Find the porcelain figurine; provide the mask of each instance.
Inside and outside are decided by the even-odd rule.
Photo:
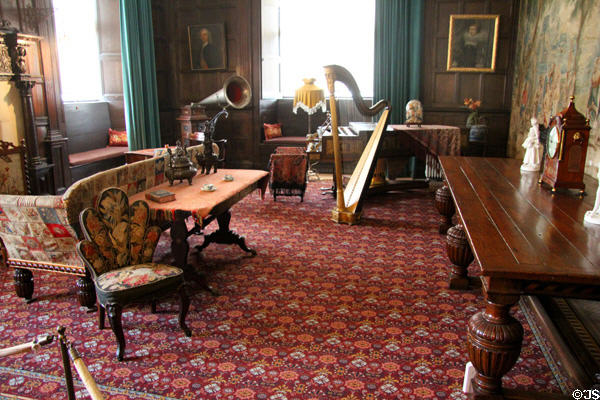
[[[584,217],[584,222],[592,224],[600,224],[600,185],[599,186],[596,195],[594,206],[591,211],[587,211]],[[598,166],[598,173],[597,177],[600,183],[600,163]]]
[[[540,170],[543,152],[543,146],[539,140],[539,125],[535,116],[530,119],[531,125],[528,135],[522,145],[526,150],[522,165],[520,166],[521,171],[532,172],[536,172]]]
[[[414,99],[407,102],[406,107],[406,119],[405,123],[408,127],[412,124],[421,127],[423,120],[423,108],[421,102],[418,100]]]

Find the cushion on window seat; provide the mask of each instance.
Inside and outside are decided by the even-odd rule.
[[[278,137],[270,139],[265,141],[267,143],[295,143],[306,144],[307,138],[304,136],[280,136],[282,137]]]
[[[107,147],[95,149],[83,152],[75,153],[69,155],[69,162],[71,166],[75,166],[80,165],[91,163],[97,161],[108,159],[120,156],[128,151],[128,147],[121,147],[107,146]]]

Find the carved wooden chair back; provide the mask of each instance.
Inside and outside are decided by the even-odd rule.
[[[141,200],[134,202],[130,207],[127,195],[120,188],[109,188],[104,190],[98,198],[97,209],[89,208],[82,211],[80,218],[80,224],[85,237],[99,250],[99,259],[95,259],[90,263],[93,279],[111,270],[122,268],[134,264],[139,264],[151,262],[161,231],[158,226],[150,226],[149,221],[150,210],[146,202]],[[83,241],[84,247],[88,245],[87,241]],[[88,257],[87,261],[92,261]]]

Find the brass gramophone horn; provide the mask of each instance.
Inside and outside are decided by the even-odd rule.
[[[224,83],[221,89],[197,103],[193,103],[192,106],[197,105],[209,106],[214,105],[221,107],[226,107],[230,106],[236,109],[240,109],[246,106],[250,103],[252,95],[250,85],[242,76],[235,75],[228,78]]]

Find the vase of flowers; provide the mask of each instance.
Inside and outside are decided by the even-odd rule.
[[[466,127],[469,128],[469,142],[486,142],[487,138],[487,133],[488,129],[484,118],[480,115],[478,110],[481,105],[481,100],[476,100],[476,101],[471,98],[464,98],[464,104],[471,112],[468,117],[466,123]]]

